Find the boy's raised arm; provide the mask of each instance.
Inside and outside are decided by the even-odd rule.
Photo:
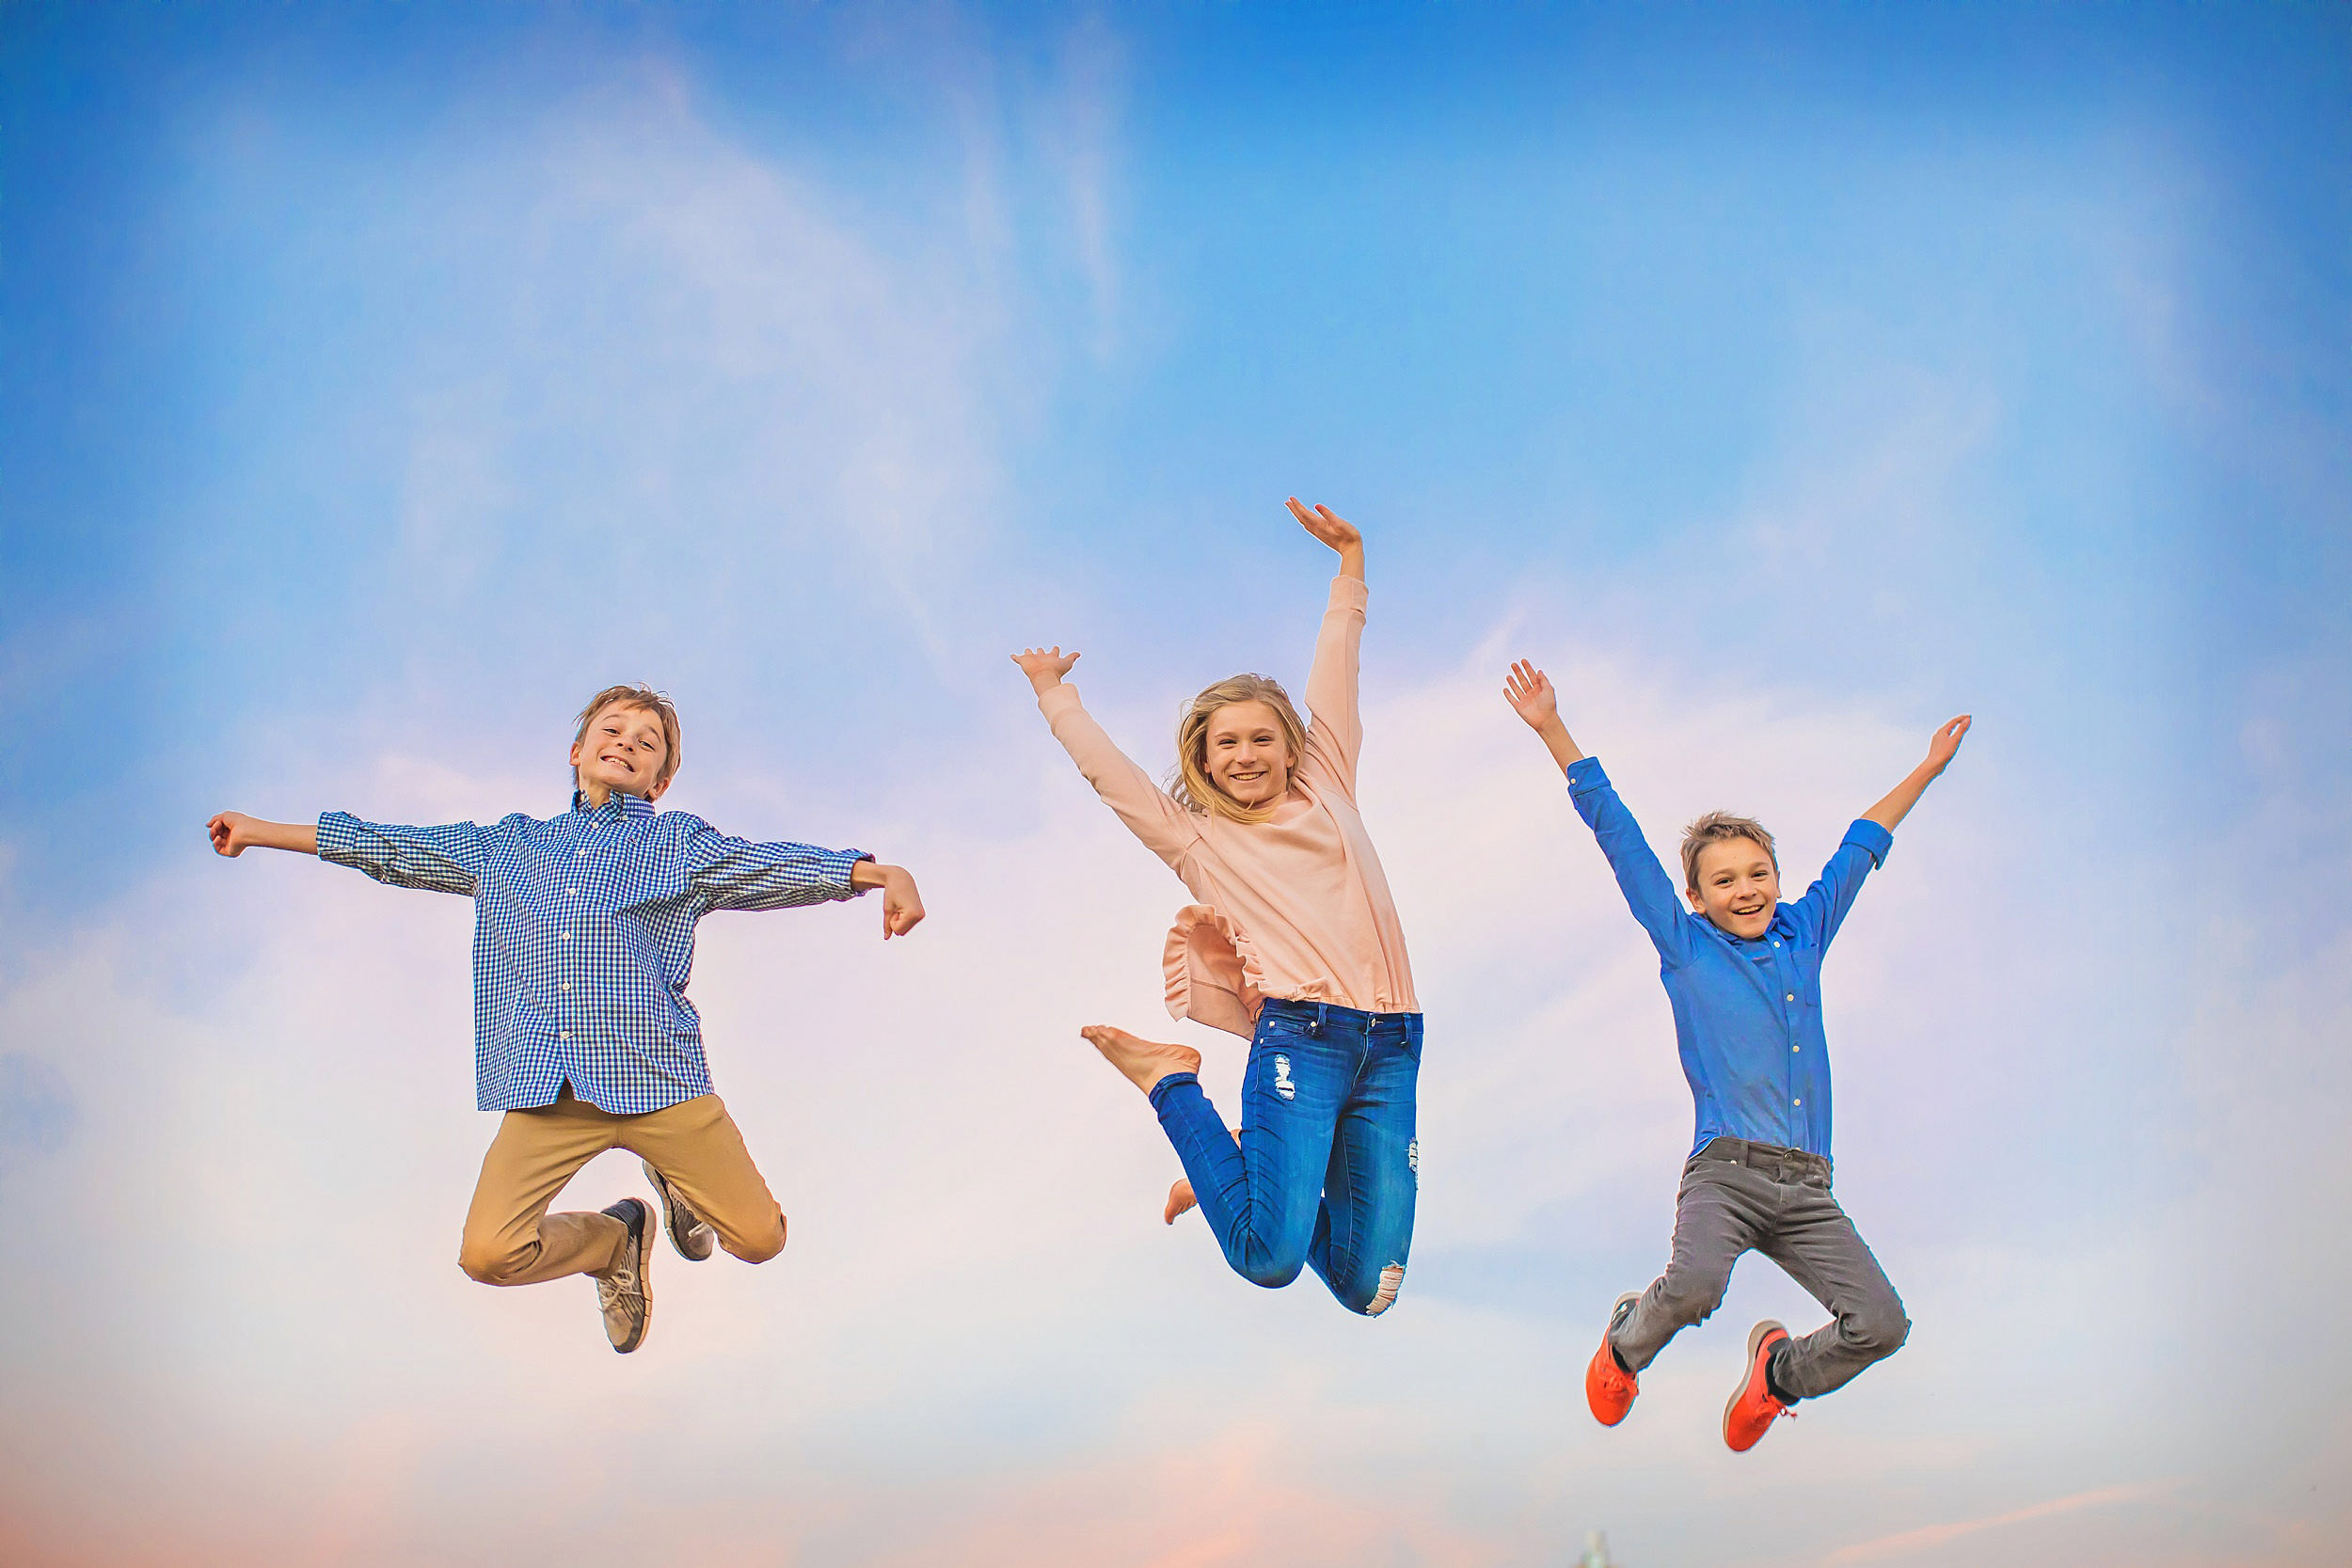
[[[1953,758],[1972,722],[1972,716],[1961,715],[1944,724],[1933,734],[1927,757],[1899,784],[1864,815],[1866,819],[1874,822],[1891,833],[1915,805],[1929,784],[1944,771]]]
[[[1673,882],[1597,764],[1579,749],[1558,714],[1556,694],[1546,673],[1523,659],[1514,664],[1506,679],[1505,699],[1544,742],[1567,779],[1573,803],[1594,833],[1631,911],[1667,964],[1679,964],[1689,957],[1684,917]]]
[[[1892,830],[1909,814],[1926,788],[1948,765],[1969,727],[1971,717],[1963,715],[1947,722],[1934,733],[1927,758],[1862,817],[1856,819],[1817,879],[1801,898],[1787,906],[1791,918],[1826,948],[1837,932],[1869,873],[1882,863],[1891,846]]]

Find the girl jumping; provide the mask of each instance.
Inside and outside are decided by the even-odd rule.
[[[1409,1251],[1417,1185],[1415,1093],[1423,1030],[1393,902],[1354,799],[1360,734],[1358,661],[1367,597],[1361,532],[1327,509],[1289,500],[1291,514],[1340,557],[1305,692],[1311,723],[1303,724],[1282,687],[1263,675],[1237,674],[1192,699],[1177,729],[1177,769],[1165,792],[1108,738],[1064,679],[1079,655],[1030,648],[1016,656],[1056,736],[1105,802],[1200,901],[1181,911],[1165,949],[1168,1012],[1251,1038],[1239,1133],[1231,1133],[1199,1085],[1200,1052],[1097,1024],[1081,1033],[1149,1098],[1188,1179],[1170,1191],[1168,1221],[1197,1201],[1235,1272],[1267,1289],[1286,1286],[1310,1265],[1346,1307],[1375,1317],[1396,1300]]]

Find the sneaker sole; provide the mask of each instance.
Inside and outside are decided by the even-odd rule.
[[[1785,1325],[1775,1321],[1764,1320],[1752,1328],[1748,1340],[1748,1350],[1741,1379],[1724,1407],[1722,1430],[1727,1447],[1730,1441],[1730,1424],[1735,1409],[1746,1392],[1751,1380],[1756,1374],[1756,1356],[1764,1339],[1773,1333],[1786,1334]]]
[[[702,1261],[710,1259],[715,1248],[707,1243],[700,1253],[691,1250],[687,1238],[692,1227],[687,1227],[687,1235],[682,1235],[677,1216],[691,1211],[675,1197],[672,1185],[648,1162],[641,1160],[641,1167],[659,1198],[661,1211],[661,1227],[673,1247],[685,1261]]]

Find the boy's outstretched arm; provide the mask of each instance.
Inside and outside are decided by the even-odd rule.
[[[1915,805],[1929,784],[1947,768],[1972,723],[1972,716],[1961,715],[1942,725],[1932,736],[1927,757],[1899,784],[1864,816],[1891,833]]]
[[[1525,722],[1543,739],[1557,765],[1564,770],[1585,755],[1577,746],[1558,713],[1556,693],[1547,675],[1528,660],[1514,662],[1506,677],[1505,698]]]
[[[214,849],[221,856],[234,858],[249,847],[266,847],[316,856],[318,850],[316,822],[280,823],[253,817],[238,812],[221,812],[209,821],[208,831]]]

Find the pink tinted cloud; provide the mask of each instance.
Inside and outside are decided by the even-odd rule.
[[[2161,1490],[2154,1483],[2132,1483],[2094,1489],[2049,1500],[2014,1511],[1976,1519],[1933,1525],[1890,1534],[1840,1548],[1822,1560],[1829,1567],[1899,1557],[1931,1548],[1980,1531],[2088,1509],[2138,1500]]]

